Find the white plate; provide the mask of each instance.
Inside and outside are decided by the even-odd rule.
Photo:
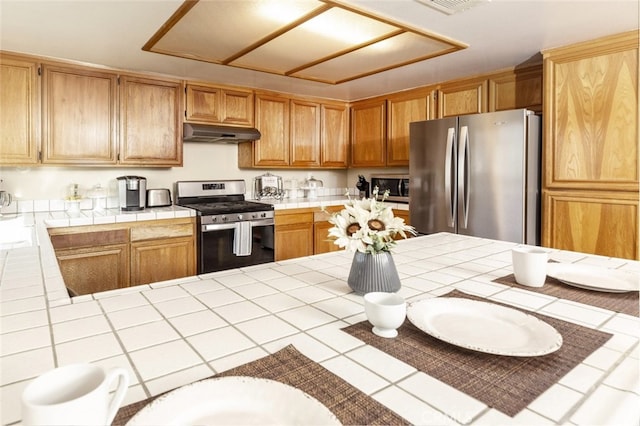
[[[527,357],[549,354],[560,348],[562,344],[562,337],[555,328],[531,315],[518,310],[491,303],[460,298],[437,297],[418,301],[410,304],[407,311],[407,317],[414,325],[431,336],[457,346],[481,352],[499,355]]]
[[[585,265],[561,263],[549,263],[547,266],[547,275],[560,281],[568,285],[590,290],[609,292],[627,292],[640,290],[640,275],[636,273],[613,269]]]
[[[272,380],[238,376],[231,376],[203,380],[174,390],[154,400],[131,418],[127,425],[266,425],[339,425],[340,423],[331,411],[317,400],[297,388]]]

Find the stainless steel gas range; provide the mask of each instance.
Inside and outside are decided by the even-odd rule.
[[[175,186],[176,204],[196,210],[198,231],[197,236],[197,266],[199,274],[265,263],[274,262],[274,214],[273,205],[245,200],[246,186],[244,180],[203,180],[199,181],[178,181]]]

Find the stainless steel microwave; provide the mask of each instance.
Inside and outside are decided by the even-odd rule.
[[[379,175],[371,175],[371,189],[378,187],[378,192],[380,197],[387,190],[389,190],[389,195],[387,200],[390,201],[405,203],[409,203],[409,175],[401,174],[383,174]]]

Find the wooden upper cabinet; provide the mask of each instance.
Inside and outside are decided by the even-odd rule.
[[[256,94],[255,110],[256,126],[261,133],[261,138],[253,143],[253,166],[289,166],[289,114],[290,102],[289,98],[274,95],[264,94]]]
[[[628,33],[568,47],[551,50],[544,53],[545,90],[545,185],[550,188],[569,188],[638,191],[638,34],[636,30]]]
[[[452,116],[488,112],[487,90],[488,88],[488,82],[485,78],[474,80],[467,80],[444,84],[437,90],[438,114],[438,118],[450,117]]]
[[[356,167],[377,167],[386,165],[386,99],[380,99],[378,100],[357,102],[351,105],[351,166]]]
[[[349,121],[348,108],[343,104],[323,104],[321,107],[321,125],[320,136],[321,166],[325,167],[346,168],[348,164],[348,131]]]
[[[182,166],[182,86],[181,81],[154,79],[131,76],[121,76],[120,81],[121,88],[120,103],[120,163],[128,165],[151,166]]]
[[[388,104],[387,125],[388,133],[386,163],[389,166],[409,166],[409,144],[410,140],[409,127],[409,123],[433,118],[433,103],[432,90],[415,93],[407,94],[400,96],[391,97],[387,100]]]
[[[499,111],[524,108],[540,113],[542,112],[542,86],[543,82],[542,73],[542,64],[520,69],[516,69],[495,75],[491,76],[489,80],[489,111]]]
[[[116,74],[76,67],[43,65],[43,127],[42,162],[50,164],[83,164],[91,165],[116,163],[117,148],[117,99],[118,87]]]
[[[197,123],[231,125],[250,127],[254,126],[254,96],[253,91],[218,87],[209,85],[191,84],[186,84],[186,110],[185,121]]]
[[[40,81],[38,75],[39,63],[11,57],[7,55],[0,55],[0,130],[0,164],[36,164],[38,160],[38,155],[40,131]]]
[[[293,99],[290,102],[290,152],[291,156],[290,161],[290,166],[318,167],[320,164],[320,138],[321,108],[319,103]]]

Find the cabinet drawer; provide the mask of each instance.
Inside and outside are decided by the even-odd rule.
[[[190,223],[186,223],[182,224],[175,224],[155,226],[145,226],[135,227],[131,229],[131,242],[138,241],[163,238],[184,237],[191,237],[194,233],[194,226]]]
[[[117,229],[115,230],[110,230],[67,234],[51,235],[51,241],[55,250],[70,248],[101,246],[116,244],[126,244],[129,240],[129,236],[128,229]]]
[[[288,214],[279,215],[279,214],[275,215],[275,225],[277,226],[293,224],[306,223],[310,224],[313,223],[313,212],[304,213]]]

